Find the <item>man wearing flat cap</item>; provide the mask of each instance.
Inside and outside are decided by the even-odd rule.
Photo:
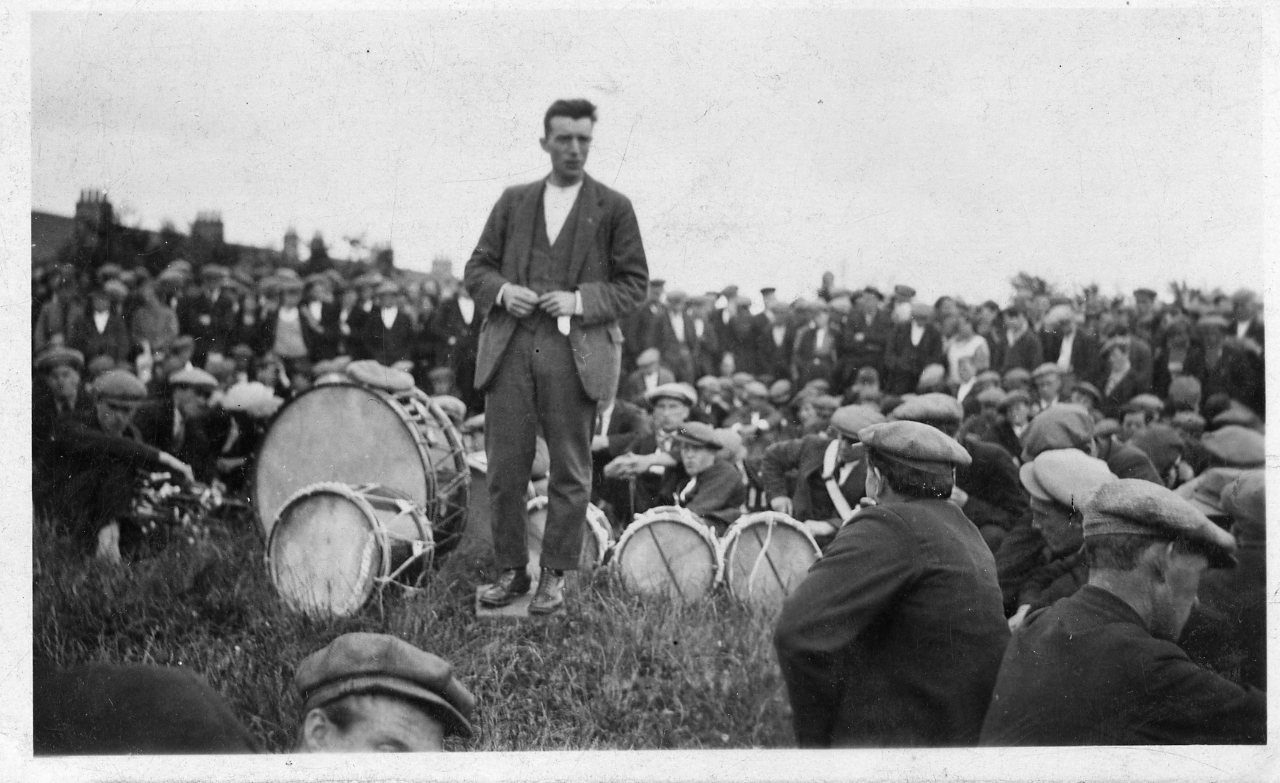
[[[912,306],[910,319],[894,327],[885,355],[884,365],[886,373],[885,390],[890,394],[905,394],[916,390],[917,382],[925,368],[933,364],[941,364],[945,362],[942,336],[934,322],[934,310],[928,303],[917,303]]]
[[[35,369],[38,375],[32,394],[32,418],[33,462],[39,464],[43,459],[45,447],[52,436],[55,423],[62,418],[79,415],[86,415],[93,409],[88,396],[84,391],[81,380],[84,369],[84,357],[78,350],[60,346],[52,346],[38,354],[35,361]]]
[[[1073,595],[1029,616],[1007,647],[982,731],[983,745],[1241,744],[1266,742],[1266,696],[1262,691],[1234,684],[1194,664],[1176,643],[1195,603],[1201,576],[1207,567],[1233,565],[1236,541],[1173,491],[1138,479],[1118,479],[1100,487],[1084,505],[1083,527],[1089,582]]]
[[[179,370],[169,376],[164,395],[139,411],[136,421],[139,430],[146,442],[190,465],[196,480],[207,483],[215,479],[217,454],[210,433],[210,399],[219,386],[217,379],[207,371],[193,367]]]
[[[382,281],[376,288],[376,306],[363,324],[363,333],[359,344],[366,355],[357,358],[373,359],[386,366],[390,366],[398,362],[412,359],[415,333],[412,317],[400,307],[400,286],[391,281]]]
[[[997,339],[993,341],[991,364],[1003,372],[1018,367],[1030,372],[1044,361],[1041,342],[1035,331],[1031,329],[1027,311],[1021,306],[1015,305],[1003,309],[1005,330],[994,334]]]
[[[743,387],[744,404],[731,412],[724,421],[724,427],[738,433],[747,449],[747,455],[743,463],[753,486],[759,487],[760,476],[759,472],[765,450],[782,437],[785,420],[782,414],[770,402],[768,389],[762,382],[752,380]]]
[[[837,366],[834,382],[837,389],[847,389],[863,368],[873,369],[882,377],[885,370],[885,352],[892,335],[894,326],[890,315],[881,309],[883,297],[876,288],[869,287],[858,292],[853,311],[845,319],[836,342]]]
[[[109,356],[118,365],[127,361],[130,343],[128,326],[114,303],[113,296],[105,286],[92,291],[89,297],[89,308],[85,316],[74,321],[67,342],[68,346],[80,351],[89,360],[101,355]]]
[[[643,350],[636,356],[636,369],[630,372],[621,385],[618,396],[635,403],[642,404],[647,393],[660,386],[677,381],[674,374],[661,360],[661,355],[657,348],[650,347]]]
[[[867,451],[866,495],[875,501],[841,529],[805,579],[785,603],[773,637],[792,706],[795,731],[800,747],[891,746],[951,746],[975,744],[1009,631],[1003,614],[992,555],[975,527],[950,500],[955,467],[969,463],[969,456],[954,439],[927,425],[907,420],[867,426],[858,434]]]
[[[93,382],[94,408],[91,414],[60,419],[55,425],[47,459],[47,475],[39,477],[33,491],[37,504],[50,509],[52,518],[69,527],[69,531],[84,549],[110,561],[119,562],[122,533],[129,545],[138,532],[129,526],[126,517],[134,496],[138,471],[142,469],[174,471],[189,481],[193,478],[191,468],[173,455],[145,444],[133,423],[133,417],[146,396],[146,387],[139,379],[124,370],[110,370]]]
[[[676,485],[672,497],[673,503],[694,513],[718,535],[723,535],[731,524],[741,515],[747,496],[746,485],[743,475],[733,463],[720,456],[725,444],[723,433],[702,422],[687,422],[675,432],[675,439],[680,445],[680,461],[687,479]]]
[[[476,698],[455,677],[450,663],[391,635],[368,633],[347,633],[303,660],[296,669],[293,683],[304,705],[296,749],[306,752],[424,752],[444,750],[446,736],[468,738],[474,733],[470,721]]]
[[[651,411],[651,424],[626,443],[624,450],[605,465],[602,472],[608,484],[604,494],[617,507],[623,524],[629,524],[633,516],[663,503],[663,498],[670,496],[675,486],[685,478],[681,464],[676,433],[689,419],[698,395],[693,388],[684,383],[667,383],[646,393],[645,400]]]
[[[853,516],[864,494],[866,470],[859,433],[863,428],[886,420],[878,411],[858,404],[837,408],[821,432],[775,443],[765,451],[761,467],[762,484],[771,509],[798,519],[820,544],[829,541],[840,527]]]
[[[230,348],[231,337],[236,330],[239,312],[236,302],[230,293],[224,289],[230,272],[224,265],[206,264],[200,271],[201,289],[198,293],[182,299],[176,309],[181,333],[194,339],[193,362],[202,366],[209,353],[224,353]]]

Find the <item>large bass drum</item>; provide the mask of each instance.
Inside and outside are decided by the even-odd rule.
[[[301,488],[320,482],[336,482],[352,485],[376,483],[399,491],[423,509],[433,526],[437,558],[459,545],[466,522],[470,475],[461,438],[447,415],[424,393],[413,387],[391,391],[351,380],[321,384],[296,397],[280,410],[264,437],[257,456],[253,484],[254,506],[267,537],[285,502]]]
[[[637,516],[632,524],[623,532],[613,550],[612,561],[627,590],[646,596],[661,596],[689,603],[701,598],[713,589],[720,576],[720,552],[715,536],[707,525],[686,508],[662,505]]]
[[[401,492],[377,485],[352,486],[324,481],[304,488],[287,500],[274,523],[267,544],[266,559],[271,580],[287,604],[293,609],[315,616],[347,616],[359,611],[375,590],[394,583],[412,589],[420,585],[430,567],[434,549],[431,523],[416,505]]]
[[[732,525],[722,540],[722,555],[725,583],[730,593],[748,605],[763,609],[775,609],[803,581],[812,565],[821,557],[821,549],[802,524],[786,515],[771,510],[742,516]]]

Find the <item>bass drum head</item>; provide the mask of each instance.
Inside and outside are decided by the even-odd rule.
[[[821,552],[813,538],[796,522],[789,517],[771,511],[744,516],[733,525],[724,540],[724,577],[730,593],[748,605],[763,609],[776,609],[805,578],[811,566],[819,559]]]
[[[699,599],[711,591],[717,581],[719,561],[714,538],[701,522],[677,513],[654,509],[637,519],[623,534],[614,549],[613,561],[625,587],[630,592],[649,597],[661,597],[688,603]]]
[[[593,504],[588,504],[586,516],[586,527],[583,534],[582,547],[578,565],[580,571],[589,572],[602,565],[609,543],[609,523],[604,513]],[[538,578],[540,569],[540,556],[546,528],[547,498],[544,494],[530,499],[527,503],[528,522],[527,531],[529,554],[528,570],[531,578]]]
[[[339,482],[352,485],[376,483],[392,487],[406,494],[415,504],[429,509],[427,470],[413,430],[388,398],[373,390],[351,383],[333,383],[312,388],[283,407],[266,433],[257,455],[253,486],[255,508],[267,536],[284,503],[300,489],[319,482]]]
[[[294,609],[315,616],[348,616],[358,611],[369,598],[382,567],[381,546],[369,511],[352,495],[329,489],[319,489],[299,495],[287,504],[273,527],[267,550],[270,577],[285,601]]]

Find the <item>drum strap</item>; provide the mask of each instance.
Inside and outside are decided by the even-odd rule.
[[[434,543],[423,541],[419,539],[411,539],[388,532],[386,536],[402,541],[410,542],[412,549],[411,555],[392,572],[385,577],[375,577],[374,581],[382,585],[395,581],[400,574],[420,560],[425,558],[429,560],[434,555]],[[413,502],[403,499],[397,498],[393,500],[400,512],[393,519],[412,514],[414,510]]]
[[[671,578],[682,601],[688,601],[683,592],[679,579],[675,573],[668,560],[660,542],[653,531],[653,525],[647,525],[646,529],[650,536],[658,552],[663,563]]]
[[[766,533],[762,541],[758,530],[754,531],[757,541],[761,543],[761,548],[749,573],[747,583],[749,591],[753,589],[754,582],[757,571],[762,561],[769,564],[770,569],[780,585],[785,589],[786,584],[778,572],[769,553],[769,549],[776,521],[771,517],[767,521],[768,525]]]
[[[840,438],[831,440],[824,455],[823,470],[823,476],[828,494],[842,522],[847,522],[854,512],[848,501],[845,497],[838,482],[836,463],[840,447]]]

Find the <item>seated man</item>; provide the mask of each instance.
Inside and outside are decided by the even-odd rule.
[[[172,455],[144,444],[132,422],[139,405],[146,396],[146,388],[140,380],[124,370],[110,370],[93,383],[94,407],[92,414],[62,419],[56,423],[47,461],[48,468],[35,487],[37,506],[44,505],[86,550],[96,547],[97,556],[119,563],[122,532],[127,544],[135,543],[139,532],[130,528],[127,518],[135,495],[139,469],[176,471],[189,482],[193,478],[191,468]]]
[[[829,541],[841,525],[852,516],[864,494],[865,468],[858,432],[865,427],[884,421],[884,417],[872,409],[859,405],[849,405],[840,408],[832,415],[829,428],[824,432],[774,444],[766,451],[762,464],[763,483],[772,510],[791,516],[804,524],[805,528],[821,543]],[[788,482],[788,475],[794,475],[794,483]]]
[[[81,377],[84,370],[84,357],[79,351],[61,346],[53,346],[43,351],[35,359],[35,369],[39,375],[32,394],[33,409],[32,417],[33,460],[38,465],[42,462],[47,444],[52,437],[55,421],[69,416],[84,415],[91,410],[91,404],[81,382]]]
[[[445,736],[469,737],[473,732],[469,719],[476,703],[473,694],[454,677],[450,663],[391,635],[348,632],[302,661],[295,672],[294,684],[304,704],[296,749],[307,752],[419,752],[443,750]]]
[[[703,422],[689,422],[678,430],[675,437],[680,446],[680,456],[684,471],[690,478],[677,485],[672,499],[674,504],[688,509],[710,526],[717,535],[723,535],[731,524],[742,514],[747,492],[744,477],[735,465],[718,456],[725,444],[719,432]]]
[[[1073,595],[1027,617],[1005,652],[981,733],[982,745],[1097,745],[1263,743],[1266,738],[1266,694],[1260,690],[1241,687],[1194,664],[1176,642],[1195,602],[1201,576],[1207,567],[1234,564],[1235,540],[1173,491],[1141,479],[1119,479],[1103,485],[1084,505],[1083,527],[1089,582]]]
[[[635,515],[662,504],[662,497],[670,497],[674,488],[684,476],[679,461],[675,432],[688,420],[696,399],[696,392],[685,383],[668,383],[655,388],[644,395],[651,408],[651,427],[632,439],[626,451],[606,464],[603,470],[606,481],[601,491],[606,500],[616,504],[623,527],[629,524]]]

